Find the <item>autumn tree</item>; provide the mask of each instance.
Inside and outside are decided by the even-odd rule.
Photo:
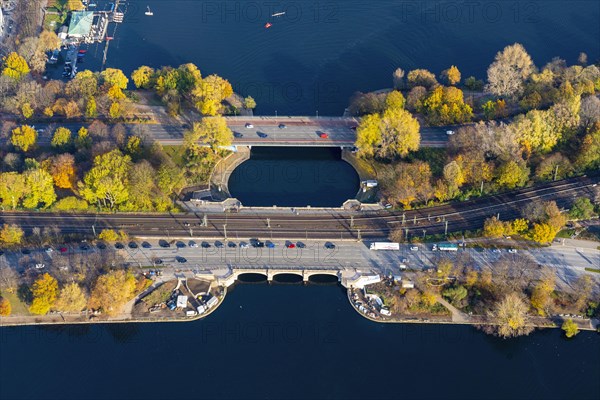
[[[425,203],[432,197],[431,176],[432,176],[430,167],[428,163],[421,161],[416,161],[412,163],[398,163],[390,173],[389,171],[389,176],[382,175],[383,193],[388,202],[395,204],[400,204],[406,209],[410,209],[415,202]]]
[[[131,165],[131,157],[124,155],[118,150],[114,150],[107,153],[95,157],[93,167],[86,174],[83,181],[78,184],[80,193],[90,204],[94,204],[106,208],[113,209],[128,200],[129,194],[127,190],[129,169]]]
[[[78,312],[82,310],[86,307],[87,301],[86,297],[80,286],[76,283],[72,282],[65,285],[61,290],[57,300],[53,307],[55,309],[59,311],[68,312]]]
[[[375,114],[364,117],[361,121],[357,129],[357,138],[356,145],[362,155],[369,156],[373,156],[385,159],[390,159],[400,156],[405,156],[411,151],[418,150],[420,141],[419,122],[407,111],[400,108],[390,108],[385,111],[382,116]]]
[[[467,122],[471,119],[473,114],[472,109],[469,105],[464,102],[463,93],[460,89],[453,87],[446,87],[438,86],[422,101],[422,105],[418,110],[426,115],[428,122],[435,125],[444,125]]]
[[[543,273],[543,277],[537,283],[533,289],[531,296],[531,304],[537,311],[540,316],[544,316],[547,314],[548,310],[551,300],[551,294],[553,293],[556,284],[555,281],[556,280],[555,275],[550,269],[545,269]]]
[[[3,317],[10,316],[12,309],[11,304],[9,300],[5,298],[0,296],[0,317]]]
[[[192,90],[192,94],[196,108],[204,115],[215,116],[218,112],[221,106],[222,101],[233,94],[233,90],[231,84],[226,80],[216,75],[210,75],[200,81],[200,83]]]
[[[519,162],[511,160],[503,164],[498,168],[496,182],[499,186],[511,189],[518,187],[523,186],[527,183],[529,176],[529,169],[524,162]]]
[[[71,132],[68,128],[60,127],[55,130],[55,131],[51,141],[51,145],[54,147],[62,147],[69,144],[71,141]]]
[[[115,86],[123,90],[125,90],[129,81],[128,79],[120,69],[108,68],[100,73],[101,82],[109,88]]]
[[[98,236],[100,240],[108,241],[110,242],[119,240],[119,236],[117,232],[111,229],[103,229]]]
[[[565,333],[565,337],[570,338],[576,336],[579,332],[578,326],[573,320],[569,318],[569,319],[565,320],[561,327],[561,328]]]
[[[600,168],[600,123],[597,123],[595,128],[591,133],[587,134],[580,140],[579,147],[577,150],[577,154],[575,158],[575,165],[579,170],[596,169]]]
[[[73,155],[66,153],[52,157],[49,171],[53,179],[56,186],[60,188],[69,189],[73,188],[75,179],[75,159]]]
[[[508,294],[495,304],[494,308],[488,313],[491,321],[494,325],[488,328],[490,332],[503,338],[509,338],[529,334],[533,329],[528,324],[528,306],[518,293],[514,292]]]
[[[499,220],[495,216],[485,220],[483,232],[484,236],[494,238],[498,238],[503,236],[505,232],[505,223]]]
[[[2,74],[11,78],[14,80],[19,81],[26,75],[31,71],[25,59],[15,52],[12,52],[3,58],[3,65]]]
[[[40,168],[36,168],[24,172],[26,184],[29,189],[23,200],[23,206],[26,208],[48,208],[55,202],[57,197],[54,188],[54,181],[51,175],[46,171]]]
[[[429,71],[425,69],[416,69],[409,72],[407,76],[407,81],[410,88],[421,86],[430,89],[438,85],[435,75]]]
[[[135,278],[131,272],[121,270],[117,270],[104,275],[99,276],[92,290],[89,302],[89,306],[94,309],[98,309],[109,315],[115,315],[119,313],[126,302],[132,299],[135,294],[136,282]]]
[[[47,273],[45,273],[36,279],[31,288],[33,299],[31,306],[29,307],[29,311],[33,314],[44,315],[48,313],[55,303],[59,292],[58,287],[58,283],[56,279]]]
[[[7,224],[5,223],[0,231],[0,242],[7,245],[16,245],[21,243],[24,237],[24,233],[22,229],[18,225],[12,224]]]
[[[66,84],[65,91],[68,96],[78,99],[87,99],[97,94],[98,90],[98,75],[90,70],[83,70],[85,71],[78,72],[73,79],[72,79]]]
[[[405,71],[401,68],[397,68],[393,73],[392,77],[393,79],[393,85],[394,89],[398,90],[403,89],[405,85],[404,83]]]
[[[516,43],[506,47],[501,51],[497,53],[494,61],[489,67],[487,72],[488,78],[487,91],[498,96],[516,97],[522,93],[524,82],[535,69],[532,59],[521,44]]]
[[[17,147],[26,152],[33,146],[34,146],[37,140],[37,131],[32,127],[28,125],[23,125],[12,130],[11,141],[13,146]]]
[[[187,131],[184,135],[184,146],[189,150],[198,145],[198,141],[201,141],[207,144],[214,150],[219,147],[232,145],[233,137],[233,132],[230,130],[224,117],[220,116],[216,116],[214,117],[204,118],[199,122],[194,123],[191,130]]]
[[[145,89],[149,89],[152,84],[152,80],[155,73],[154,69],[150,67],[146,66],[141,66],[132,72],[131,77],[137,89],[138,88]]]
[[[442,71],[441,75],[442,79],[450,85],[456,85],[460,82],[461,78],[461,74],[459,70],[456,66],[452,65],[449,69]]]
[[[7,172],[5,173],[0,173],[0,197],[2,206],[6,208],[15,209],[20,205],[22,200],[29,191],[30,190],[25,181],[25,176],[16,172]]]
[[[244,98],[243,107],[246,109],[251,110],[255,108],[256,108],[257,104],[254,98],[250,96],[246,96],[248,97]]]

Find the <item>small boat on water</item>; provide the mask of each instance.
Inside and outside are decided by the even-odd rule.
[[[145,13],[146,16],[153,16],[153,12],[151,10],[149,6],[147,6],[147,11]]]
[[[285,15],[287,13],[285,12],[280,12],[272,14],[272,17],[276,17]]]
[[[264,27],[267,29],[273,26],[272,25],[270,22],[269,22],[267,22]]]

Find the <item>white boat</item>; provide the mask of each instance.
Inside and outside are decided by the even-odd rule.
[[[281,16],[286,14],[286,12],[279,12],[271,15],[273,16],[271,17],[276,17]]]
[[[146,16],[153,16],[153,12],[151,10],[149,6],[147,6],[147,11],[145,13]]]

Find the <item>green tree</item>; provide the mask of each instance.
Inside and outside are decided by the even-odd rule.
[[[249,96],[247,96],[244,100],[244,108],[250,110],[256,108],[257,105],[255,100],[253,97]]]
[[[52,210],[61,211],[67,211],[71,212],[76,211],[85,211],[89,209],[89,206],[87,202],[74,196],[70,196],[63,198],[55,203]]]
[[[138,88],[145,89],[149,89],[152,83],[152,80],[154,76],[155,72],[153,68],[146,66],[141,66],[133,71],[131,77],[137,89]]]
[[[120,69],[108,68],[103,71],[99,74],[103,83],[109,87],[116,86],[121,89],[125,90],[129,81],[123,72]]]
[[[19,226],[14,224],[10,225],[5,223],[0,231],[0,242],[4,244],[11,245],[16,245],[21,243],[24,236],[24,232]]]
[[[68,312],[78,312],[82,310],[86,307],[87,301],[86,297],[80,286],[73,282],[65,285],[61,290],[57,300],[53,307],[55,309],[59,311]]]
[[[225,119],[221,116],[214,116],[216,117],[204,118],[199,122],[194,123],[192,129],[184,134],[184,146],[188,149],[190,149],[197,145],[197,141],[202,141],[210,146],[213,150],[223,146],[230,146],[233,140],[233,133],[229,128]]]
[[[565,333],[565,337],[570,338],[576,336],[579,332],[579,330],[577,325],[572,319],[568,319],[566,320],[565,320],[561,328]]]
[[[463,286],[459,285],[460,286],[449,287],[451,288],[445,289],[442,293],[442,295],[447,298],[454,304],[459,304],[463,299],[467,297],[468,293],[467,289]]]
[[[9,300],[0,296],[0,316],[4,317],[9,316],[11,315],[12,309],[11,304]]]
[[[577,153],[575,163],[576,167],[580,170],[592,169],[596,169],[600,168],[600,123],[597,123],[595,129],[591,133],[587,134],[581,139]]]
[[[71,143],[71,132],[68,128],[60,127],[55,130],[55,131],[51,141],[51,145],[54,147],[62,147]]]
[[[499,167],[497,172],[497,176],[496,183],[501,186],[506,188],[511,189],[522,186],[526,184],[529,177],[529,169],[524,163],[520,163],[516,161],[510,160]]]
[[[11,142],[14,146],[19,148],[26,152],[33,146],[34,146],[37,140],[37,134],[36,130],[32,127],[28,125],[23,125],[12,130]]]
[[[112,209],[128,200],[129,194],[127,190],[129,169],[131,165],[131,157],[124,155],[118,150],[113,151],[100,155],[95,158],[93,167],[88,171],[84,177],[83,183],[79,184],[80,193],[83,198],[91,204],[96,204],[101,207]]]
[[[54,188],[54,181],[51,175],[47,171],[37,168],[25,172],[25,176],[26,184],[29,189],[28,193],[24,196],[23,205],[26,208],[39,208],[37,207],[48,208],[56,201],[56,194]]]
[[[591,202],[589,198],[585,197],[578,197],[575,201],[569,212],[569,216],[573,219],[580,219],[582,220],[591,218],[594,214],[594,206]]]
[[[115,315],[119,313],[126,302],[132,299],[135,295],[136,281],[132,273],[121,270],[109,272],[107,275],[101,275],[97,280],[92,290],[89,302],[89,306],[94,309],[98,309],[109,315]]]
[[[2,74],[11,78],[17,81],[21,80],[21,79],[31,71],[25,59],[15,52],[10,52],[7,56],[3,58],[3,65]]]
[[[29,308],[29,311],[34,314],[43,315],[47,314],[54,305],[59,292],[58,283],[52,276],[46,273],[36,279],[32,287],[33,302]]]

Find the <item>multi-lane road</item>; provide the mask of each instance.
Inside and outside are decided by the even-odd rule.
[[[282,116],[280,117],[226,117],[228,125],[234,133],[233,145],[256,146],[293,146],[297,147],[308,146],[314,147],[353,146],[356,140],[356,133],[355,129],[359,122],[356,118],[317,117],[302,117]],[[178,145],[182,143],[184,133],[189,125],[172,123],[160,124],[125,124],[128,131],[139,135],[143,135],[164,145]],[[421,129],[421,145],[425,147],[444,147],[448,140],[447,130],[456,129],[451,127],[428,127]],[[64,126],[74,132],[86,124],[69,122],[62,124],[33,124],[39,132],[38,144],[49,145],[54,129],[59,126]],[[326,136],[322,137],[323,132]]]
[[[191,238],[246,238],[254,237],[288,239],[357,239],[359,235],[363,239],[385,239],[392,230],[401,229],[411,235],[420,235],[471,230],[481,228],[485,219],[498,214],[503,221],[520,217],[523,206],[534,199],[553,200],[562,208],[569,208],[574,199],[583,195],[592,196],[598,183],[598,177],[588,177],[584,176],[550,183],[499,195],[490,196],[468,201],[404,212],[391,211],[361,212],[348,212],[332,209],[317,214],[305,209],[300,212],[278,211],[270,208],[263,211],[259,209],[246,210],[242,207],[238,213],[222,213],[206,214],[206,226],[204,226],[205,214],[188,213],[168,214],[52,213],[28,212],[0,212],[0,223],[18,224],[29,231],[35,227],[56,226],[64,233],[96,233],[105,228],[122,229],[134,236],[148,236],[166,238],[184,237]]]

